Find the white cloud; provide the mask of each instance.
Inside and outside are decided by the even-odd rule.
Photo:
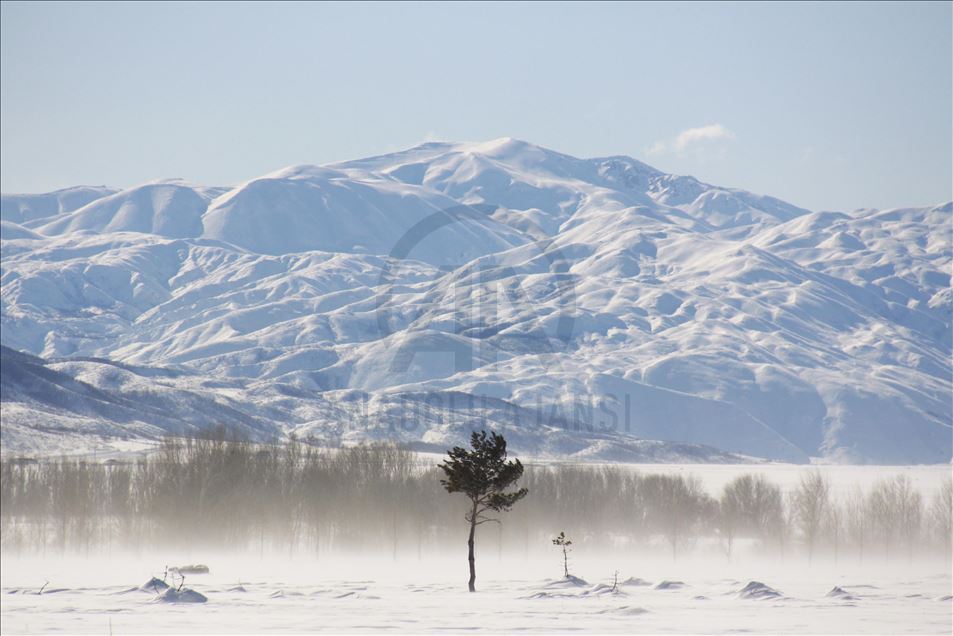
[[[724,143],[734,139],[734,133],[723,125],[715,123],[708,125],[686,129],[677,134],[673,139],[656,141],[647,151],[649,155],[657,155],[670,152],[680,156],[690,153],[702,154],[703,150],[719,147]]]
[[[709,142],[733,140],[734,135],[730,130],[720,124],[712,124],[710,125],[687,129],[679,133],[674,140],[673,146],[676,152],[683,152],[694,146]]]

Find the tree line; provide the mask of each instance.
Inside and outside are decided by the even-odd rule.
[[[389,443],[331,449],[314,447],[294,440],[282,445],[259,445],[220,434],[209,438],[165,439],[154,454],[131,462],[60,459],[35,462],[7,457],[0,461],[0,538],[3,550],[100,552],[104,550],[185,546],[316,554],[352,551],[374,551],[421,558],[427,550],[458,550],[464,519],[473,527],[483,519],[483,508],[507,507],[502,499],[448,497],[446,483],[455,477],[429,459]],[[502,522],[481,529],[480,549],[486,554],[504,550],[528,553],[549,549],[557,532],[567,533],[578,551],[658,549],[663,544],[675,560],[690,550],[720,550],[726,558],[736,558],[742,544],[745,552],[802,555],[807,558],[904,559],[940,553],[950,558],[953,490],[949,477],[938,491],[924,496],[904,474],[835,497],[829,476],[808,468],[796,488],[787,493],[756,470],[737,476],[716,497],[707,493],[697,476],[646,472],[619,465],[558,464],[521,466],[515,492],[527,492]],[[465,480],[454,485],[468,494]]]

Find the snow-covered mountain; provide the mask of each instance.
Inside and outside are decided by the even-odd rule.
[[[4,195],[2,202],[2,324],[3,362],[3,450],[51,447],[59,429],[75,444],[157,436],[221,422],[263,439],[289,433],[344,441],[388,437],[428,446],[455,442],[473,426],[503,428],[521,452],[589,458],[725,460],[732,453],[791,461],[948,462],[953,454],[951,205],[885,211],[811,212],[769,197],[666,174],[628,157],[579,159],[510,138],[484,143],[428,143],[402,152],[332,165],[290,167],[231,188],[199,187],[173,179],[127,189],[77,188],[47,195]],[[83,387],[73,405],[64,386]],[[57,376],[36,385],[37,368]],[[146,404],[139,417],[124,400]]]

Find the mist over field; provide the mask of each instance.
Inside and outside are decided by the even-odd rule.
[[[128,633],[219,631],[233,633],[324,631],[449,631],[465,626],[490,630],[686,633],[745,630],[791,633],[881,633],[907,630],[942,632],[950,628],[951,482],[948,467],[898,467],[759,465],[608,465],[529,461],[518,484],[530,491],[524,500],[477,530],[478,601],[466,601],[466,500],[449,495],[440,482],[439,457],[383,444],[326,450],[299,444],[267,446],[217,437],[212,439],[166,440],[157,452],[133,460],[49,459],[40,461],[2,460],[3,630],[9,633],[68,626],[73,633],[100,633],[105,626]],[[569,542],[566,553],[552,540],[561,533]]]
[[[221,434],[210,438],[166,439],[156,452],[134,460],[44,459],[5,458],[1,461],[3,549],[21,552],[99,553],[104,549],[178,548],[314,554],[389,550],[394,556],[452,550],[460,541],[459,530],[468,504],[445,493],[438,456],[419,454],[387,443],[325,450],[297,442],[268,446],[230,439]],[[656,551],[664,546],[675,563],[680,552],[723,552],[729,561],[737,543],[754,555],[849,557],[877,559],[949,556],[951,486],[947,467],[798,467],[780,464],[727,466],[582,464],[551,462],[526,464],[518,483],[532,494],[511,511],[493,515],[501,522],[487,527],[483,542],[528,553],[551,551],[546,538],[562,530],[591,547],[622,552]]]

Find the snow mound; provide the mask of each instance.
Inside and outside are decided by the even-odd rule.
[[[558,598],[581,598],[591,594],[596,595],[596,588],[602,589],[600,584],[591,589],[584,589],[590,587],[589,583],[583,579],[572,575],[562,578],[548,581],[542,585],[542,591],[531,594],[523,598],[535,599]]]
[[[332,598],[337,599],[343,599],[345,598],[357,600],[380,600],[379,596],[368,594],[363,594],[357,591],[348,591],[333,596]]]
[[[843,600],[858,600],[857,597],[851,594],[842,588],[835,585],[826,595],[827,597],[832,598],[837,598]]]
[[[180,590],[170,588],[156,598],[156,602],[169,603],[206,603],[208,600],[206,596],[190,588],[184,588]]]
[[[33,595],[37,596],[42,595],[52,594],[69,591],[69,588],[48,588],[44,586],[38,589],[13,589],[6,592],[6,594],[13,595],[19,594],[20,595]]]
[[[544,589],[568,589],[588,587],[590,584],[583,579],[572,575],[549,582],[544,585]]]
[[[681,581],[677,581],[663,580],[654,586],[654,589],[659,590],[675,590],[684,588],[687,585]]]
[[[747,599],[764,600],[781,598],[783,595],[778,591],[770,587],[763,583],[756,581],[749,581],[742,589],[737,592],[739,598]]]
[[[139,586],[138,590],[158,594],[167,590],[171,587],[164,581],[153,576],[150,580]]]
[[[601,614],[612,614],[624,616],[636,616],[648,613],[649,610],[641,607],[633,606],[623,606],[616,608],[612,608],[601,610],[596,613]]]
[[[639,587],[650,586],[653,584],[651,582],[641,578],[635,577],[629,577],[622,582],[621,585],[626,586],[632,586]]]
[[[607,595],[620,596],[625,596],[628,594],[618,587],[608,584],[597,584],[590,589],[583,592],[582,595],[589,596],[603,596]]]

